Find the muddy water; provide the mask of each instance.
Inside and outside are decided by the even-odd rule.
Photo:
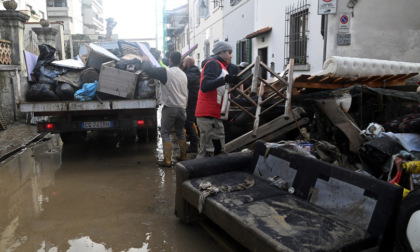
[[[174,216],[175,168],[160,168],[155,165],[156,156],[162,154],[156,149],[160,144],[155,142],[137,144],[123,143],[118,148],[104,137],[94,138],[86,144],[63,145],[57,136],[49,140],[39,143],[0,164],[0,251],[130,251],[218,251],[222,250],[199,225],[184,225]]]

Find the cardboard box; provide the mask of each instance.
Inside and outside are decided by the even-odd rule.
[[[114,95],[125,98],[129,99],[133,99],[139,74],[138,72],[135,73],[114,68],[115,64],[114,60],[102,64],[100,73],[99,78],[98,91],[104,93]]]

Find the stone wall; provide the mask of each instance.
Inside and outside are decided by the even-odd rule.
[[[16,73],[19,67],[15,65],[0,65],[0,113],[4,120],[6,124],[11,124],[17,119],[21,118],[22,116],[16,114],[15,99],[14,89],[13,82],[16,82]]]

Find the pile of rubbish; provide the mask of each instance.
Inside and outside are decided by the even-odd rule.
[[[26,101],[78,101],[101,100],[136,99],[141,99],[154,98],[156,94],[155,87],[155,81],[142,72],[141,67],[141,52],[136,54],[131,51],[131,53],[121,54],[121,58],[101,47],[91,43],[88,47],[88,54],[83,56],[77,56],[76,59],[56,60],[56,49],[48,44],[42,44],[38,46],[40,53],[32,69],[28,69],[30,86],[26,94]],[[111,74],[104,71],[113,71],[113,69],[123,70],[118,72],[122,76],[130,76],[116,81],[105,78]],[[125,89],[126,93],[116,92],[120,89]],[[103,68],[103,64],[107,64],[107,68]]]
[[[403,186],[407,193],[420,187],[420,96],[416,93],[417,85],[405,86],[399,89],[373,88],[362,85],[356,85],[349,88],[321,91],[316,91],[294,96],[292,104],[303,108],[306,113],[306,117],[310,119],[308,124],[281,137],[278,143],[318,159],[374,177],[385,181]]]

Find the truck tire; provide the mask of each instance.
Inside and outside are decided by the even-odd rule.
[[[420,251],[420,231],[420,189],[416,189],[409,193],[402,201],[398,214],[396,228],[396,247],[397,251]]]
[[[145,129],[141,129],[137,130],[138,143],[144,142],[155,141],[157,140],[157,129],[155,128],[147,128]]]
[[[85,141],[87,133],[85,132],[63,132],[59,134],[63,143],[80,143]]]

